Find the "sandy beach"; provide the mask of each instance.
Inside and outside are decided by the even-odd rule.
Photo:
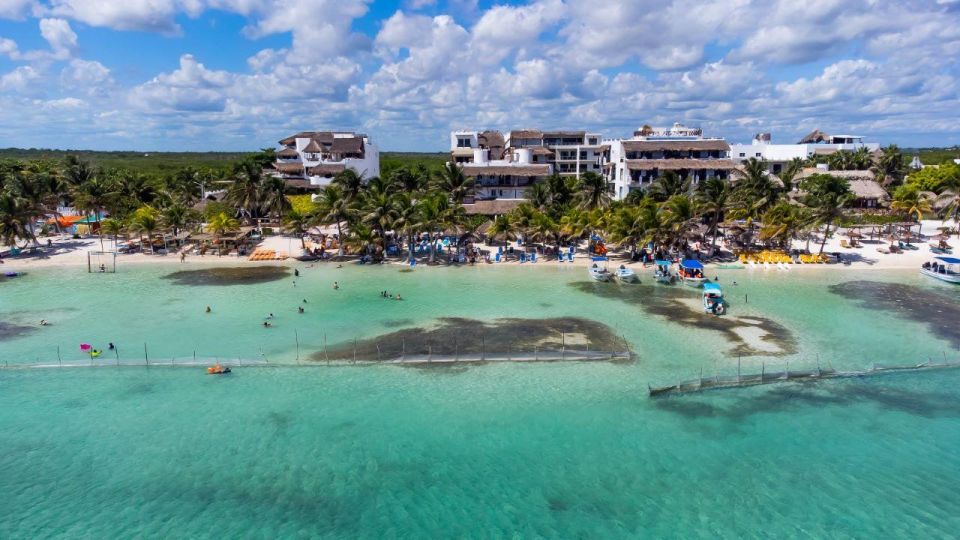
[[[789,265],[788,269],[805,271],[826,268],[848,268],[860,270],[877,269],[916,269],[937,255],[930,251],[931,243],[936,246],[939,227],[956,225],[951,221],[925,220],[921,229],[925,241],[914,244],[916,249],[908,249],[901,253],[881,253],[881,249],[889,248],[889,241],[861,239],[857,248],[843,247],[840,243],[849,241],[843,230],[830,236],[824,249],[824,253],[840,253],[847,264],[819,264]],[[19,271],[34,268],[58,266],[87,266],[87,252],[101,250],[99,237],[75,239],[64,235],[52,238],[50,247],[42,243],[35,253],[0,259],[3,271]],[[196,264],[234,266],[239,264],[268,265],[301,263],[294,259],[267,261],[249,261],[247,256],[206,254],[208,255],[189,254],[183,261],[184,265]],[[151,254],[147,253],[119,254],[116,260],[117,266],[179,262],[179,252],[173,252],[166,254]],[[503,265],[564,265],[586,267],[591,263],[590,257],[583,250],[584,243],[576,254],[573,262],[558,262],[554,259],[541,256],[537,263],[522,263],[514,259],[494,264],[476,263],[477,267],[495,267]],[[292,236],[272,236],[265,239],[256,247],[291,253],[299,251],[301,240]],[[628,261],[625,252],[612,251],[609,264],[643,267],[642,263]],[[476,244],[480,249],[496,253],[498,246]],[[113,240],[103,239],[103,250],[113,250]],[[794,241],[793,248],[803,249],[808,246],[805,241]],[[406,259],[390,259],[389,264],[406,265]],[[817,243],[810,243],[810,249],[814,254],[820,249]],[[427,267],[425,258],[418,258],[421,267]],[[960,240],[952,240],[960,247]],[[316,264],[331,264],[329,261]]]

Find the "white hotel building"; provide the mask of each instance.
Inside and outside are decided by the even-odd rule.
[[[768,162],[769,171],[774,174],[779,174],[787,163],[794,159],[807,159],[820,155],[828,155],[841,151],[856,151],[863,148],[875,153],[881,146],[877,143],[865,143],[862,136],[854,135],[831,135],[815,130],[803,138],[796,144],[772,144],[770,133],[762,133],[755,135],[750,144],[735,144],[730,146],[731,158],[738,163],[754,157]]]
[[[496,131],[474,131],[462,130],[451,133],[451,161],[463,167],[464,175],[475,180],[473,197],[467,199],[466,203],[471,204],[477,201],[512,200],[525,199],[527,188],[553,173],[553,166],[549,163],[545,154],[541,153],[535,154],[533,148],[506,149],[504,136]]]
[[[276,153],[277,160],[274,166],[276,174],[284,178],[290,186],[307,189],[316,189],[329,185],[335,175],[347,169],[351,169],[367,179],[380,175],[379,151],[366,135],[349,132],[313,131],[299,133],[278,141],[281,147]]]
[[[614,199],[622,200],[630,191],[647,188],[667,171],[673,171],[681,177],[692,180],[694,185],[709,178],[727,179],[737,165],[730,158],[730,145],[722,138],[705,138],[699,128],[690,128],[677,123],[668,128],[644,126],[635,132],[633,138],[603,141],[609,148],[609,156],[603,164],[604,174],[612,188]]]

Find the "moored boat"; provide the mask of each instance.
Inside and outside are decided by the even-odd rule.
[[[604,282],[610,281],[611,275],[604,265],[597,264],[600,262],[606,261],[606,258],[600,257],[594,257],[591,265],[588,269],[589,276],[595,281]]]
[[[665,260],[655,260],[654,277],[657,282],[669,284],[674,281],[674,277],[671,271],[672,262]]]
[[[614,274],[617,279],[621,282],[626,283],[631,283],[637,281],[637,276],[634,270],[630,268],[628,268],[624,265],[620,265]]]
[[[724,314],[726,309],[721,288],[717,283],[707,281],[703,285],[703,305],[705,313],[711,313],[716,315],[720,315]]]
[[[687,285],[693,287],[700,287],[706,280],[703,273],[704,269],[703,265],[699,261],[693,260],[684,260],[679,263],[679,270],[678,274],[681,280]]]
[[[921,274],[943,281],[953,283],[960,283],[960,258],[937,256],[933,262],[928,262],[923,264],[920,270]]]

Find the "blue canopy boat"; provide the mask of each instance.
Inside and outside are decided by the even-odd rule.
[[[725,314],[725,305],[721,288],[717,283],[707,281],[703,285],[703,302],[704,312],[719,315]]]
[[[704,276],[704,268],[701,262],[696,260],[684,260],[679,263],[679,278],[687,285],[693,287],[700,287],[707,280]]]
[[[655,260],[654,276],[657,282],[664,283],[672,283],[674,279],[671,269],[672,263],[667,260],[658,260]]]

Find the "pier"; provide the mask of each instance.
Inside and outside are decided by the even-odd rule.
[[[800,370],[792,371],[788,369],[776,372],[768,372],[764,370],[759,373],[730,376],[718,376],[682,381],[672,385],[655,387],[648,385],[649,396],[653,397],[678,394],[687,394],[715,390],[739,388],[762,385],[778,384],[790,382],[811,382],[824,380],[873,376],[892,373],[913,372],[932,370],[960,368],[960,361],[937,363],[931,361],[912,365],[894,366],[875,365],[866,370],[842,371],[829,368],[818,368],[811,370]]]

